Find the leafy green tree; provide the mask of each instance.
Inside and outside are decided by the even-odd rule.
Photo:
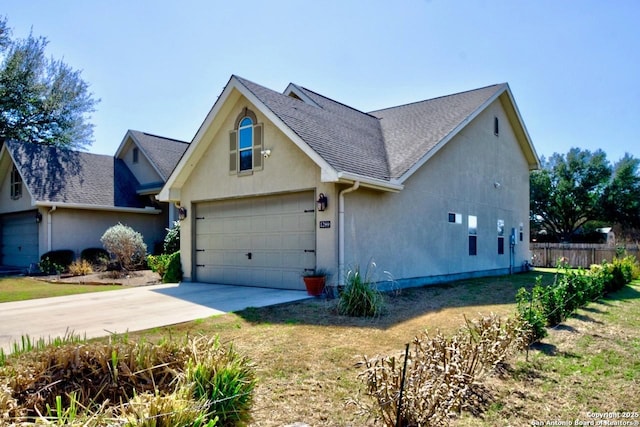
[[[87,83],[81,78],[80,71],[74,70],[62,61],[45,57],[45,51],[48,41],[43,37],[36,37],[31,34],[25,39],[12,40],[6,18],[0,18],[0,51],[2,58],[0,69],[0,138],[9,138],[18,140],[72,148],[85,148],[91,144],[93,136],[93,126],[89,121],[91,113],[98,101],[94,99]]]
[[[547,161],[543,161],[543,166],[541,170],[533,171],[530,176],[530,207],[532,222],[532,229],[541,228],[554,235],[561,240],[569,241],[575,232],[590,221],[602,219],[605,215],[603,205],[605,191],[610,182],[612,171],[605,154],[601,149],[594,152],[573,148],[565,155],[556,153]]]
[[[627,153],[624,157],[617,162],[614,167],[611,181],[605,192],[603,205],[605,213],[607,219],[620,226],[624,234],[628,234],[632,230],[636,230],[640,229],[640,159],[635,158]]]

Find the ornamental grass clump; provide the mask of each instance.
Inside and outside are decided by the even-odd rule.
[[[337,308],[340,314],[349,316],[366,317],[375,317],[382,314],[384,306],[384,300],[381,293],[371,279],[369,268],[363,276],[358,266],[354,270],[350,270],[347,274],[344,289],[340,295]]]
[[[387,426],[396,426],[399,419],[401,426],[439,426],[448,424],[452,414],[464,409],[475,411],[487,403],[486,393],[479,382],[487,373],[492,372],[503,363],[509,354],[523,347],[522,334],[518,322],[512,319],[502,320],[496,314],[473,321],[466,320],[466,326],[449,338],[438,332],[434,337],[425,332],[415,338],[407,353],[406,364],[407,368],[402,385],[405,356],[381,356],[373,358],[364,357],[358,366],[364,369],[359,376],[366,382],[368,395],[374,400],[373,405],[354,400],[359,409]]]
[[[220,345],[218,340],[201,337],[182,342],[167,342],[157,345],[145,342],[138,343],[125,340],[67,345],[52,347],[8,357],[4,366],[0,367],[0,425],[15,422],[42,422],[63,425],[101,426],[107,425],[154,426],[187,426],[242,425],[249,421],[255,383],[255,377],[251,363],[232,349]]]

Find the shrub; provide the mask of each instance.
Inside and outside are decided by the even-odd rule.
[[[73,250],[53,250],[55,251],[50,251],[43,254],[40,259],[39,267],[42,272],[49,274],[60,273],[66,270],[73,261],[75,256]]]
[[[521,327],[525,332],[527,345],[538,341],[547,335],[546,325],[547,321],[544,309],[541,302],[540,294],[545,291],[541,283],[541,277],[537,277],[535,286],[530,293],[524,288],[520,288],[516,295],[517,311],[517,318],[521,323]]]
[[[163,253],[167,254],[171,254],[176,252],[180,250],[180,221],[174,221],[172,228],[168,229],[163,243]]]
[[[176,283],[182,280],[183,273],[181,267],[180,253],[179,251],[172,254],[165,254],[156,256],[152,255],[147,256],[147,263],[152,271],[156,272],[161,276],[163,283]]]
[[[180,253],[179,251],[169,255],[169,260],[166,272],[162,278],[163,283],[176,283],[181,281],[183,276],[181,265]]]
[[[396,426],[396,417],[400,406],[400,425],[409,426],[447,425],[452,412],[460,410],[463,406],[471,408],[479,406],[482,398],[477,393],[479,385],[478,380],[501,364],[511,352],[521,347],[521,332],[516,321],[508,319],[504,321],[493,315],[473,321],[466,320],[466,326],[449,338],[440,333],[432,337],[426,332],[415,338],[407,354],[407,369],[405,377],[402,402],[399,401],[405,357],[388,357],[364,358],[357,366],[365,369],[358,375],[367,383],[367,394],[375,400],[373,406],[355,401],[356,405],[388,426]]]
[[[382,313],[384,301],[381,293],[377,290],[372,282],[369,269],[364,277],[357,266],[354,270],[350,270],[347,274],[345,286],[339,298],[338,305],[338,313],[349,316],[370,317],[378,316]]]
[[[120,223],[107,229],[101,238],[101,241],[108,252],[113,255],[122,268],[128,271],[132,270],[143,263],[145,258],[147,248],[145,243],[141,234],[135,231],[130,227]]]
[[[76,276],[80,276],[89,274],[93,273],[93,269],[91,264],[85,260],[75,260],[69,267],[69,273]]]
[[[110,255],[105,249],[101,248],[87,248],[82,251],[80,256],[81,260],[85,260],[92,265],[95,270],[102,271],[106,270],[109,264],[110,260]]]
[[[147,264],[152,271],[157,273],[163,278],[166,272],[169,262],[170,255],[166,254],[160,255],[147,255]]]

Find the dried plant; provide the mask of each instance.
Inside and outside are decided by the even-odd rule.
[[[521,332],[516,321],[509,319],[502,321],[496,314],[473,321],[466,320],[466,325],[457,333],[448,338],[439,332],[433,337],[426,332],[414,339],[408,355],[406,377],[404,383],[402,403],[400,397],[404,356],[365,358],[358,365],[364,369],[360,375],[366,382],[368,394],[374,399],[374,405],[368,405],[359,401],[352,402],[388,426],[396,426],[398,409],[401,405],[400,426],[436,426],[447,425],[452,413],[459,412],[463,405],[472,408],[485,403],[487,397],[481,390],[479,380],[502,363],[511,351],[521,347]]]

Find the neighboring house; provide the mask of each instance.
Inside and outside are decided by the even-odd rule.
[[[364,272],[371,262],[377,263],[377,280],[387,280],[387,270],[401,287],[469,277],[518,271],[529,258],[529,171],[539,167],[538,158],[507,83],[500,84],[411,104],[365,113],[291,83],[282,94],[233,75],[160,193],[159,200],[178,204],[188,212],[181,225],[181,254],[185,280],[281,288],[304,289],[300,275],[319,267],[332,271],[334,283],[342,281],[346,271],[358,267]]]
[[[171,221],[177,219],[174,208],[165,203],[160,203],[155,197],[186,149],[187,143],[130,130],[126,134],[115,156],[101,155],[11,140],[5,141],[0,151],[0,264],[5,266],[26,267],[38,262],[43,253],[53,250],[69,249],[74,251],[78,257],[83,249],[102,246],[100,238],[106,229],[118,223],[126,224],[142,234],[150,252],[162,241]]]

